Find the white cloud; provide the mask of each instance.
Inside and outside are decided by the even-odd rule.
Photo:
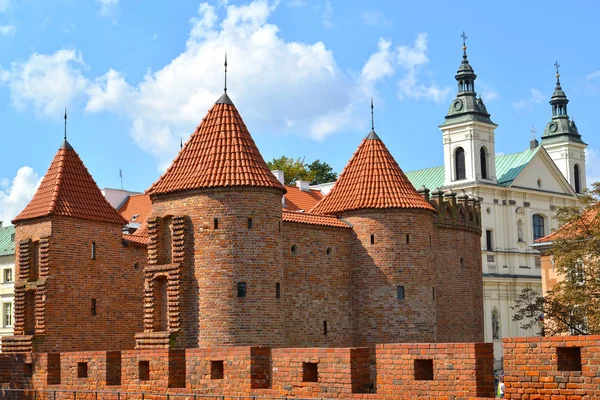
[[[545,98],[543,94],[538,90],[532,89],[530,90],[531,96],[528,98],[519,100],[513,104],[513,108],[518,112],[526,111],[530,111],[533,109],[534,105],[539,104],[543,102]]]
[[[14,36],[16,29],[14,25],[0,25],[0,35],[5,36]]]
[[[38,174],[30,167],[24,166],[19,169],[10,186],[6,183],[6,178],[2,178],[3,184],[0,193],[0,219],[4,225],[8,225],[24,208],[32,198],[41,180]]]
[[[97,0],[100,4],[100,14],[104,16],[113,16],[117,9],[119,0]]]
[[[481,96],[485,103],[488,103],[498,98],[499,94],[489,85],[484,82],[481,81],[476,84],[479,88],[478,92],[479,92]]]
[[[592,80],[600,78],[600,71],[595,71],[595,72],[588,74],[586,77],[587,80]]]
[[[330,28],[334,27],[333,20],[333,9],[329,0],[325,0],[324,9],[322,16],[322,20],[324,28]]]
[[[383,13],[376,11],[366,11],[361,13],[361,17],[364,24],[370,26],[382,29],[390,29],[393,25],[392,21],[386,17]]]
[[[418,77],[420,72],[429,61],[427,55],[427,33],[420,33],[412,46],[401,46],[397,48],[397,62],[400,67],[404,69],[404,76],[398,81],[398,96],[401,100],[407,98],[432,100],[436,102],[444,102],[450,93],[450,87],[445,87],[441,88],[435,82],[431,82],[429,85],[419,82]]]
[[[9,86],[13,105],[20,110],[30,106],[38,113],[49,116],[54,116],[67,106],[84,91],[89,82],[82,76],[82,70],[85,66],[82,55],[74,50],[62,49],[50,55],[33,53],[26,62],[13,62],[9,70],[0,70],[0,80]]]
[[[600,181],[600,151],[592,148],[587,148],[585,153],[586,157],[586,180],[588,188],[592,189],[592,184]]]
[[[161,168],[168,164],[178,149],[179,138],[188,136],[223,90],[223,56],[228,51],[228,92],[251,129],[306,135],[318,140],[337,132],[367,125],[369,97],[374,95],[376,81],[393,74],[394,57],[390,53],[391,43],[380,40],[378,51],[373,54],[360,73],[351,76],[340,70],[331,51],[321,42],[310,44],[285,40],[280,37],[278,27],[267,22],[274,9],[267,1],[258,0],[244,6],[228,5],[224,19],[218,19],[216,7],[201,3],[196,17],[191,20],[192,25],[185,50],[160,70],[147,74],[139,85],[130,86],[121,74],[111,70],[86,89],[89,99],[86,108],[89,112],[110,111],[123,113],[133,121],[131,134],[138,146],[157,157]],[[357,108],[366,110],[357,117]]]

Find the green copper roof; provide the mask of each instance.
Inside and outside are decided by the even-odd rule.
[[[505,186],[509,186],[525,167],[538,151],[540,146],[534,149],[528,149],[522,152],[499,156],[496,157],[496,173],[498,184]],[[407,172],[406,175],[416,189],[423,185],[431,190],[444,186],[444,166],[430,168]]]
[[[15,248],[14,235],[15,231],[14,226],[8,226],[6,227],[0,227],[0,256],[13,255],[15,254]]]

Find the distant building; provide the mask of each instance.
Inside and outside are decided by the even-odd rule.
[[[15,231],[13,226],[2,226],[2,222],[0,222],[0,336],[13,335],[14,309],[14,294],[15,266]]]

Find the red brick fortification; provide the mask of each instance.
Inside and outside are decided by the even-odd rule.
[[[283,222],[283,243],[284,279],[281,285],[281,300],[285,310],[286,346],[311,347],[349,347],[354,345],[352,298],[356,295],[351,275],[352,263],[350,252],[352,232],[349,228],[338,228],[289,222]]]
[[[50,216],[44,218],[21,222],[16,225],[17,253],[15,295],[15,337],[3,338],[3,352],[23,351],[23,344],[36,351],[97,350],[116,348],[126,349],[134,347],[133,335],[142,327],[142,306],[143,270],[146,258],[145,248],[127,245],[122,238],[121,225],[59,216]],[[29,342],[25,344],[23,340],[28,338]]]
[[[433,292],[435,284],[432,246],[434,213],[426,210],[404,209],[383,209],[381,210],[361,210],[343,213],[343,218],[353,225],[354,237],[351,250],[352,264],[353,309],[355,336],[355,345],[372,346],[379,343],[394,342],[433,342],[436,337],[436,319]],[[404,299],[398,297],[403,288]]]
[[[437,332],[436,341],[442,343],[469,342],[482,342],[484,329],[483,323],[483,284],[481,270],[480,214],[479,205],[472,199],[452,193],[448,193],[445,197],[435,195],[432,203],[437,209],[432,249],[436,274],[435,297],[437,316]]]
[[[513,399],[541,399],[556,400],[595,399],[600,398],[600,336],[557,336],[551,337],[508,338],[503,340],[505,381],[506,387],[506,398]]]
[[[171,347],[188,347],[255,345],[281,346],[285,339],[282,299],[276,297],[277,284],[283,285],[283,274],[281,244],[282,228],[281,190],[257,187],[237,187],[233,188],[215,188],[153,196],[153,207],[149,222],[150,243],[148,249],[148,266],[146,274],[146,285],[144,334],[138,335],[138,347],[152,346],[151,333],[172,334]],[[166,280],[168,293],[166,312],[168,323],[157,323],[156,315],[161,313],[153,298],[160,279]],[[245,298],[239,293],[238,286],[245,285]],[[165,343],[169,348],[169,339]]]
[[[57,399],[73,399],[73,392],[77,392],[77,399],[95,399],[94,391],[120,393],[122,398],[141,398],[139,392],[144,392],[147,398],[153,398],[150,394],[161,395],[164,400],[164,394],[192,394],[222,396],[243,396],[327,398],[398,399],[466,399],[493,395],[493,357],[491,344],[394,344],[377,346],[378,393],[367,394],[371,390],[369,377],[370,359],[368,348],[289,348],[241,347],[175,350],[163,349],[98,352],[37,353],[0,355],[0,383],[5,387],[38,390],[55,390]],[[98,398],[106,398],[106,394],[100,393]]]

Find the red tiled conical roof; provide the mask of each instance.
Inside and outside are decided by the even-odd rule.
[[[107,201],[78,155],[66,140],[56,154],[47,172],[32,199],[22,212],[12,221],[13,223],[49,215],[66,216],[89,220],[122,224],[128,223]]]
[[[228,96],[224,94],[209,111],[166,172],[147,190],[147,194],[158,194],[202,188],[217,187],[246,186],[276,188],[285,191],[283,186],[270,171],[261,155],[240,115]]]
[[[335,185],[328,195],[315,205],[310,212],[320,214],[331,214],[360,209],[411,208],[434,210],[432,206],[420,196],[398,165],[384,144],[373,130],[362,142],[344,169]]]

